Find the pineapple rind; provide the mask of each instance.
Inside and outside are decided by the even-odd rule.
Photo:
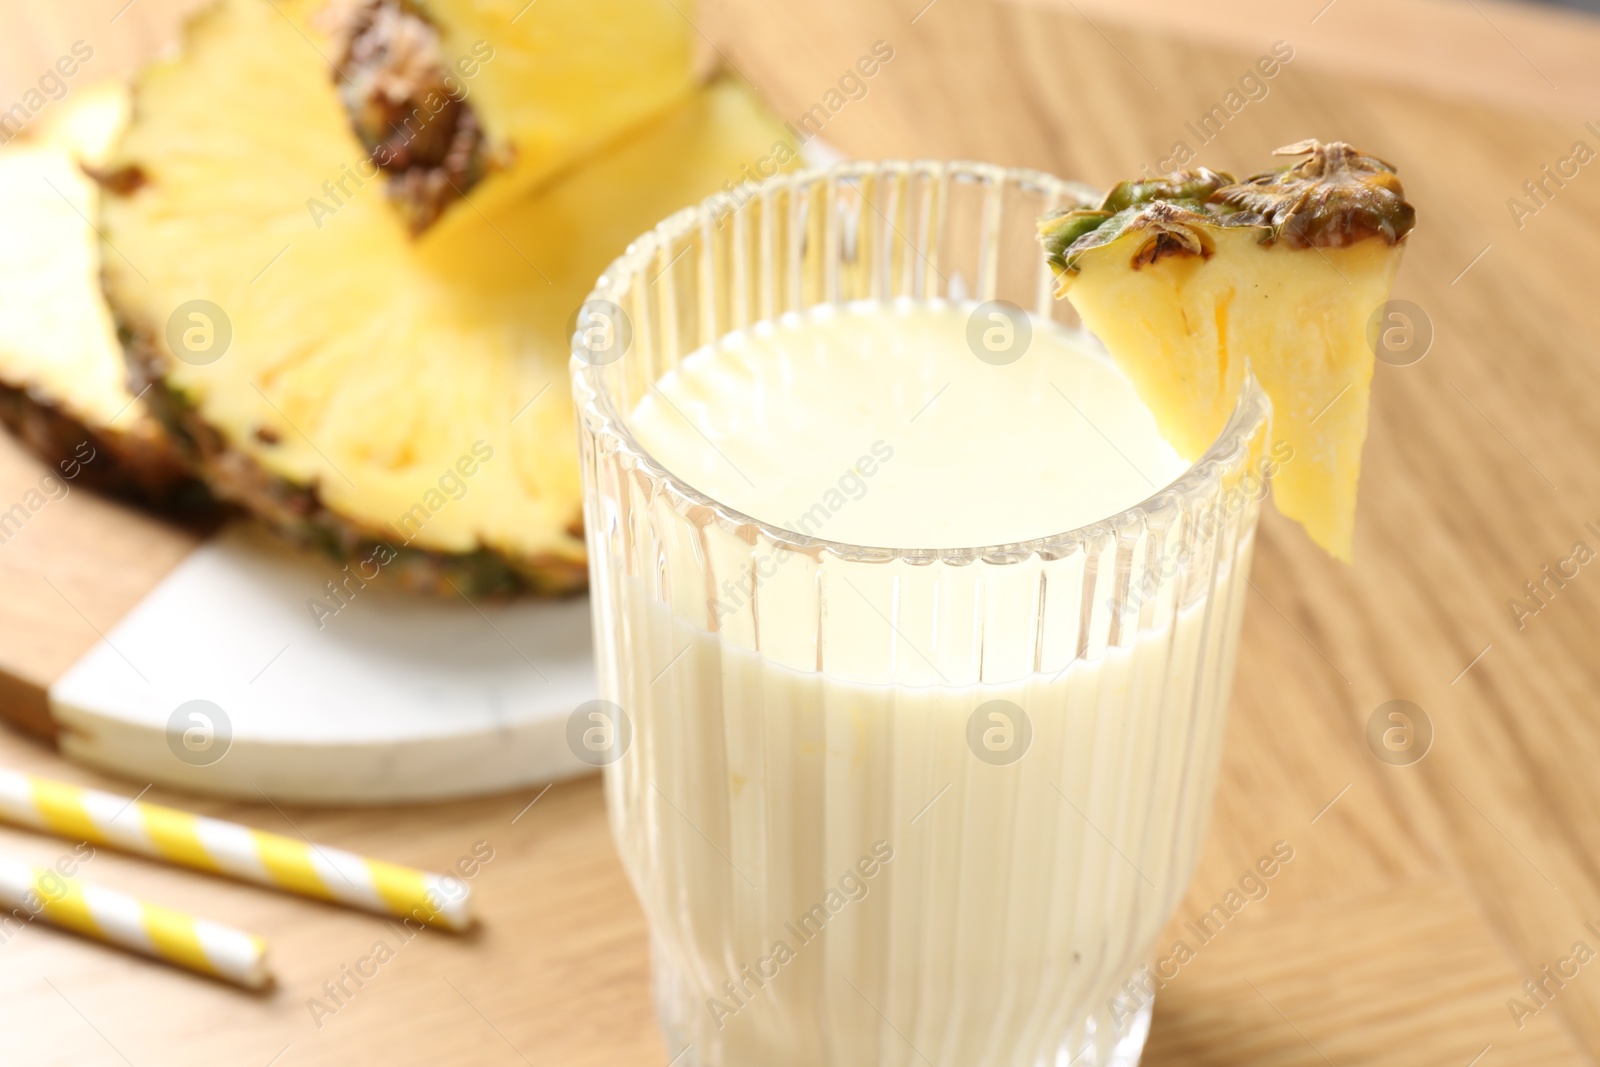
[[[527,593],[556,597],[582,591],[588,579],[585,561],[561,555],[522,557],[484,547],[460,553],[398,544],[392,534],[326,508],[315,489],[274,476],[246,454],[233,449],[184,397],[171,389],[157,373],[162,358],[147,331],[125,328],[123,338],[134,380],[150,386],[147,402],[169,431],[200,457],[209,488],[222,498],[246,504],[255,517],[288,542],[320,551],[337,562],[360,565],[362,577],[381,575],[387,585],[440,596],[509,596]]]
[[[1231,175],[1202,168],[1192,171],[1177,171],[1163,178],[1119,181],[1097,204],[1086,204],[1060,210],[1039,220],[1040,238],[1051,264],[1059,273],[1073,268],[1076,255],[1119,239],[1129,228],[1148,220],[1148,213],[1140,210],[1146,205],[1163,204],[1201,214],[1207,199],[1218,190],[1233,183]],[[1073,249],[1073,259],[1069,259],[1068,249]]]
[[[29,388],[0,383],[0,422],[37,458],[59,476],[106,493],[197,518],[214,509],[214,501],[197,476],[189,458],[146,409],[137,432],[93,424],[74,414],[51,397]]]
[[[1177,171],[1161,179],[1119,181],[1097,206],[1067,209],[1040,220],[1040,239],[1058,276],[1076,271],[1082,253],[1118,241],[1130,233],[1160,229],[1160,224],[1191,230],[1225,227],[1254,228],[1262,244],[1286,243],[1291,247],[1341,247],[1373,237],[1395,245],[1415,226],[1415,213],[1392,166],[1342,143],[1309,140],[1275,150],[1278,155],[1307,155],[1302,161],[1236,181],[1227,173],[1204,169]]]
[[[1392,245],[1403,239],[1415,225],[1415,209],[1405,200],[1403,188],[1392,166],[1340,142],[1325,143],[1309,140],[1275,150],[1277,155],[1307,155],[1304,160],[1223,187],[1211,195],[1209,202],[1223,212],[1230,224],[1266,226],[1265,243],[1283,242],[1292,247],[1343,247],[1373,238]]]

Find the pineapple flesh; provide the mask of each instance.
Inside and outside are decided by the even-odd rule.
[[[161,503],[200,504],[205,497],[178,445],[127,387],[126,369],[111,314],[101,294],[99,241],[90,221],[98,210],[99,188],[83,169],[101,165],[127,119],[128,94],[120,84],[105,83],[79,88],[39,130],[0,149],[0,317],[0,418],[41,460],[64,476],[119,493]]]
[[[1306,156],[1300,162],[1237,182],[1226,174],[1204,170],[1180,172],[1156,181],[1120,183],[1098,206],[1074,208],[1041,221],[1041,237],[1064,294],[1130,378],[1175,450],[1193,461],[1218,437],[1234,408],[1247,367],[1272,400],[1274,432],[1283,461],[1272,483],[1278,511],[1302,524],[1314,541],[1343,562],[1351,560],[1356,499],[1375,357],[1367,325],[1387,300],[1414,215],[1392,167],[1345,144],[1308,141],[1280,149],[1277,154]]]
[[[105,283],[135,373],[154,384],[150,401],[193,444],[211,487],[296,540],[321,546],[372,577],[380,571],[405,585],[445,593],[568,592],[586,581],[575,426],[566,377],[571,318],[601,271],[634,235],[737,178],[741,163],[767,155],[785,132],[743,85],[725,80],[698,88],[645,125],[531,195],[432,227],[416,238],[411,216],[388,201],[382,182],[349,183],[335,214],[312,221],[305,200],[370,150],[348,117],[319,51],[334,51],[309,3],[225,0],[190,25],[183,53],[144,72],[136,88],[133,121],[112,163],[102,219],[107,252]],[[587,56],[582,30],[552,22],[545,52],[570,44]],[[598,5],[652,27],[653,0]],[[497,38],[495,63],[503,71],[538,65]],[[488,0],[428,6],[441,17],[497,8]],[[573,6],[542,0],[523,17],[534,27]],[[224,351],[184,352],[192,329],[203,346],[231,333]],[[625,80],[624,51],[608,58],[606,70]],[[651,32],[686,33],[682,20]]]

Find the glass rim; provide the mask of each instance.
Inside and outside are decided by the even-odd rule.
[[[1130,506],[1073,528],[1022,541],[965,547],[909,547],[865,546],[808,535],[752,516],[707,494],[659,461],[632,433],[631,414],[619,411],[605,379],[628,357],[608,359],[585,343],[583,329],[573,330],[570,367],[580,423],[627,455],[632,469],[641,470],[678,502],[714,514],[717,525],[737,535],[751,529],[768,541],[808,555],[820,551],[849,561],[879,563],[901,559],[920,564],[942,561],[964,564],[980,559],[992,563],[1017,563],[1036,556],[1051,558],[1130,526],[1145,525],[1177,499],[1204,495],[1229,467],[1243,459],[1247,444],[1271,414],[1266,395],[1246,365],[1237,403],[1221,431],[1203,453],[1170,481]],[[862,178],[876,174],[915,174],[1014,184],[1060,197],[1065,202],[1100,196],[1092,187],[1031,168],[1013,168],[974,161],[886,160],[852,161],[800,169],[741,186],[741,195],[752,194],[732,211],[738,211],[762,191],[783,186],[803,188],[821,181]],[[729,194],[720,192],[673,214],[634,240],[603,272],[581,306],[597,301],[619,302],[658,251],[710,221],[714,223]],[[1081,327],[1076,331],[1103,351],[1098,339]]]

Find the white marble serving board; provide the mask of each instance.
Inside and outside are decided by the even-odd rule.
[[[587,600],[503,602],[426,598],[367,584],[336,613],[317,618],[307,600],[334,605],[323,583],[343,576],[324,560],[290,552],[253,531],[236,526],[203,544],[55,684],[50,693],[64,754],[131,780],[200,792],[304,804],[393,803],[501,792],[588,771],[566,745],[567,719],[595,690]]]

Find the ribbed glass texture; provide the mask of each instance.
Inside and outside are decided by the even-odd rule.
[[[1191,878],[1211,806],[1260,495],[1268,403],[1250,382],[1229,425],[1202,460],[1140,505],[1087,527],[1030,542],[962,549],[866,548],[802,536],[737,513],[664,471],[630,433],[629,414],[649,387],[686,355],[729,332],[828,302],[1008,300],[1043,318],[1076,328],[1069,304],[1057,300],[1034,235],[1038,216],[1081,201],[1088,190],[1044,175],[973,164],[871,163],[799,173],[683,211],[637,241],[599,280],[573,342],[601,695],[626,716],[605,780],[612,829],[651,929],[658,1009],[670,1057],[681,1067],[775,1067],[1104,1065],[1136,1063],[1149,1021],[1149,999],[1135,981]]]

